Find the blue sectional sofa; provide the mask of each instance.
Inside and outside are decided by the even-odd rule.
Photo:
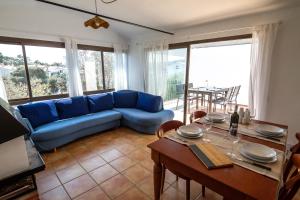
[[[119,127],[121,125],[126,126],[143,133],[150,134],[154,134],[159,126],[166,121],[173,119],[174,113],[170,110],[163,110],[163,102],[162,97],[140,92],[129,90],[123,90],[115,92],[91,95],[52,100],[48,100],[20,105],[16,108],[19,110],[22,122],[26,124],[31,131],[30,137],[31,137],[39,151],[48,151],[82,137],[92,134]]]

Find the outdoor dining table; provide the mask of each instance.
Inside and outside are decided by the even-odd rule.
[[[212,110],[212,105],[213,95],[216,95],[222,93],[226,93],[228,90],[228,88],[217,88],[203,87],[200,87],[196,88],[189,88],[188,91],[189,94],[196,94],[196,109],[198,109],[199,97],[200,94],[202,97],[201,101],[201,105],[203,105],[203,101],[206,94],[208,97],[208,112],[211,112]]]
[[[277,161],[277,180],[271,177],[241,165],[235,163],[233,167],[208,170],[187,146],[170,139],[166,136],[148,145],[151,150],[151,157],[154,162],[154,186],[155,200],[159,200],[161,195],[160,191],[162,175],[162,165],[166,166],[166,167],[177,174],[195,181],[207,187],[221,195],[226,199],[255,199],[270,200],[277,199],[278,192],[280,187],[280,178],[282,173],[285,157],[286,142],[281,144],[266,140],[260,139],[257,137],[251,137],[241,134],[241,140],[248,142],[263,144],[272,148],[281,153],[281,162]],[[214,127],[210,131],[223,135],[228,134],[228,131]],[[285,129],[287,134],[287,126],[260,121],[255,121],[255,124],[269,124],[278,126]],[[193,123],[198,126],[202,127],[202,123]],[[282,139],[286,141],[286,136]]]

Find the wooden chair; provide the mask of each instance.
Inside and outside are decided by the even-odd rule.
[[[296,137],[298,141],[298,143],[291,147],[290,151],[291,155],[290,154],[290,159],[287,159],[284,167],[283,174],[283,182],[286,182],[289,176],[293,176],[297,171],[297,169],[293,169],[293,163],[292,159],[291,159],[294,154],[300,154],[300,133],[296,133]],[[292,173],[292,169],[293,171],[293,172]]]
[[[160,126],[156,133],[157,137],[159,138],[163,137],[164,133],[168,132],[169,131],[175,129],[176,131],[179,127],[185,125],[180,121],[176,120],[172,120],[164,123]],[[185,180],[186,180],[186,199],[189,200],[190,198],[190,179],[189,179],[185,177],[181,176],[179,177]],[[164,164],[162,167],[162,179],[160,192],[163,193],[164,184],[165,180],[165,176],[167,167]],[[171,169],[169,169],[170,171],[176,175],[176,181],[178,181],[178,173],[175,172]]]
[[[193,111],[195,112],[191,113],[190,118],[190,123],[191,123],[197,119],[199,119],[204,117],[208,114],[206,112],[198,110],[199,111]]]
[[[293,154],[291,159],[293,166],[294,167],[296,168],[295,172],[284,182],[284,185],[280,188],[278,199],[281,200],[289,200],[293,199],[293,198],[297,192],[300,186],[300,154]]]

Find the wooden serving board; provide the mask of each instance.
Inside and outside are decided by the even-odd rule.
[[[227,155],[215,148],[212,144],[206,143],[201,143],[199,144],[195,144],[189,145],[189,147],[192,151],[202,162],[208,169],[214,169],[218,168],[231,167],[233,166],[233,162],[229,159]]]

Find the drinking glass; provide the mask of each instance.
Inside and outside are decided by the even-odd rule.
[[[212,122],[208,121],[205,121],[203,124],[204,134],[203,141],[206,142],[210,142],[211,141],[208,137],[209,131],[211,130],[212,126]]]
[[[231,157],[235,157],[236,155],[235,153],[237,149],[238,145],[238,144],[240,140],[239,134],[235,135],[231,135],[230,132],[228,138],[231,144],[230,144],[231,146],[229,152],[226,154]]]

